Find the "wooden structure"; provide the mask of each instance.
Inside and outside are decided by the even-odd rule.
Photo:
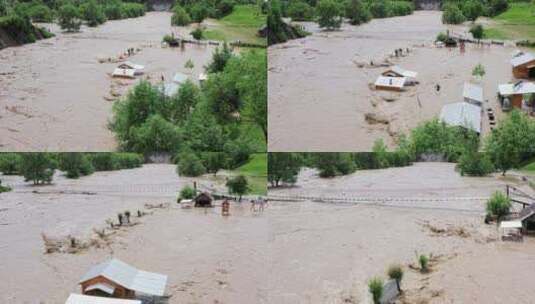
[[[160,274],[139,270],[117,259],[113,259],[94,266],[85,274],[79,282],[81,286],[82,294],[92,296],[132,299],[136,297],[136,291],[146,295],[159,296],[163,296],[167,280],[167,276]]]
[[[230,214],[230,204],[228,200],[225,200],[222,204],[222,215],[225,216],[229,216]]]
[[[514,77],[518,79],[524,79],[535,78],[535,55],[531,53],[524,53],[520,52],[515,56],[511,60],[513,72]]]
[[[212,207],[213,198],[212,197],[209,193],[205,192],[203,192],[199,194],[193,199],[195,208],[196,207]]]
[[[503,110],[508,110],[512,108],[522,109],[528,107],[530,102],[531,104],[535,95],[535,83],[520,81],[513,84],[505,84],[499,85],[498,96],[500,102],[502,106]]]

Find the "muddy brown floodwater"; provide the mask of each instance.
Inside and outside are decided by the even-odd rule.
[[[176,71],[191,75],[194,81],[203,70],[203,66],[209,61],[214,47],[188,45],[184,50],[163,48],[160,43],[164,35],[173,32],[184,35],[190,31],[186,28],[171,27],[170,22],[171,14],[166,12],[149,12],[144,17],[107,22],[96,28],[83,28],[81,33],[64,34],[54,25],[49,26],[57,37],[18,47],[12,47],[0,50],[0,151],[106,151],[115,150],[117,145],[112,134],[107,128],[114,100],[141,78],[149,78],[156,82],[164,75],[165,79],[170,81]],[[145,75],[135,80],[112,80],[110,76],[117,63],[99,63],[100,59],[115,58],[124,52],[129,48],[139,48],[140,52],[126,59],[145,66]],[[183,66],[191,58],[195,67],[190,71]]]
[[[308,195],[315,196],[358,196],[372,198],[399,198],[400,202],[372,201],[366,204],[345,204],[321,203],[309,201],[272,203],[279,215],[273,219],[274,259],[277,263],[272,272],[278,275],[272,279],[273,303],[372,303],[366,281],[375,276],[386,277],[386,269],[390,264],[399,263],[406,269],[402,285],[404,292],[404,303],[530,303],[535,295],[528,282],[535,278],[533,255],[535,251],[535,239],[526,237],[523,243],[499,242],[496,225],[484,225],[484,202],[478,199],[490,196],[493,190],[504,189],[505,182],[499,177],[477,178],[460,177],[454,170],[454,164],[432,163],[418,163],[410,167],[358,172],[348,176],[331,179],[320,179],[314,170],[305,170],[300,174],[296,188],[269,190],[272,197]],[[432,255],[431,272],[424,275],[409,266],[416,266],[417,254]]]
[[[438,116],[443,105],[461,101],[464,81],[480,82],[484,89],[485,107],[494,108],[499,118],[501,114],[495,97],[498,85],[513,80],[509,61],[514,48],[501,46],[483,47],[468,45],[464,55],[457,49],[437,48],[432,44],[438,33],[449,28],[452,33],[469,37],[467,26],[444,26],[441,22],[441,12],[419,11],[409,16],[373,20],[367,24],[359,26],[344,25],[340,31],[330,32],[320,31],[314,23],[304,23],[305,28],[313,33],[308,37],[273,46],[268,49],[269,67],[269,151],[371,151],[375,141],[381,137],[388,146],[393,147],[400,133],[406,133],[421,122]],[[380,63],[388,62],[419,73],[417,80],[421,83],[401,93],[390,93],[372,90],[370,86],[387,67],[371,67],[369,62]],[[472,79],[472,69],[479,63],[483,64],[487,72],[482,80]],[[382,117],[388,123],[369,124],[364,117],[369,113]],[[396,48],[409,49],[410,53],[399,58],[390,57]],[[489,130],[489,121],[483,118],[483,137]],[[437,83],[443,88],[438,93],[434,90]]]

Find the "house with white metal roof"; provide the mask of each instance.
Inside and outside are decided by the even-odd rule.
[[[413,71],[406,70],[401,67],[396,65],[391,67],[386,71],[382,73],[383,76],[392,77],[403,77],[415,79],[418,75],[418,73]]]
[[[120,69],[127,69],[134,70],[135,74],[138,75],[143,73],[144,67],[143,65],[133,63],[129,61],[125,61],[125,62],[120,63],[117,68]]]
[[[445,105],[442,109],[440,115],[440,120],[449,125],[454,126],[458,126],[475,131],[476,133],[481,134],[482,107],[470,103],[464,102],[459,102]]]
[[[70,295],[64,304],[142,304],[142,301],[138,300],[121,299],[105,297],[100,297],[84,295],[74,294],[70,294]]]
[[[395,77],[379,76],[375,83],[375,89],[380,90],[402,91],[404,87],[407,80],[407,78],[403,77]]]
[[[135,72],[137,72],[133,69],[116,68],[112,74],[112,77],[128,78],[133,79],[135,78]]]
[[[481,106],[484,103],[483,88],[480,86],[469,82],[465,82],[463,92],[463,97],[465,102],[468,102],[477,105]]]
[[[498,90],[498,95],[501,103],[504,110],[512,108],[510,107],[521,109],[535,96],[535,83],[520,81],[516,83],[504,84],[499,85]]]
[[[511,64],[513,68],[513,73],[514,77],[520,79],[535,78],[535,55],[532,53],[521,53],[511,58]]]
[[[139,270],[117,259],[113,259],[104,262],[93,267],[83,276],[79,283],[82,287],[82,293],[86,295],[102,295],[120,298],[134,298],[137,292],[144,294],[156,296],[164,296],[167,279],[166,275]]]

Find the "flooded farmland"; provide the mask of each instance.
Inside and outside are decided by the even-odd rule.
[[[441,12],[417,11],[413,15],[383,19],[374,19],[370,23],[359,26],[344,25],[340,31],[328,32],[320,31],[314,23],[303,23],[312,36],[269,47],[269,150],[275,151],[370,151],[375,141],[381,138],[391,148],[402,133],[406,133],[421,122],[438,116],[443,105],[462,101],[463,84],[467,81],[480,83],[484,89],[485,107],[494,109],[499,118],[501,114],[495,97],[498,85],[513,80],[509,61],[514,48],[506,46],[485,46],[467,45],[466,52],[462,53],[458,49],[438,48],[432,44],[439,32],[448,30],[455,35],[469,37],[468,28],[461,26],[444,26],[441,21]],[[406,69],[418,72],[418,84],[402,92],[377,91],[371,88],[376,78],[391,65],[398,65]],[[486,68],[486,75],[481,79],[473,79],[472,70],[479,62]],[[482,130],[483,136],[490,131],[488,119],[484,117]],[[404,50],[403,57],[393,57],[394,50],[400,48]],[[367,114],[378,118],[379,122],[366,120]],[[437,83],[442,88],[436,92]]]
[[[188,28],[177,28],[170,25],[171,12],[149,12],[143,17],[108,22],[96,28],[82,28],[81,33],[62,33],[56,25],[48,25],[57,37],[31,44],[0,50],[0,151],[108,151],[115,150],[117,145],[112,133],[107,127],[111,114],[113,102],[122,95],[137,81],[143,77],[157,83],[163,77],[167,80],[171,79],[175,72],[181,72],[196,80],[211,57],[214,46],[199,46],[187,45],[184,50],[178,49],[162,48],[161,41],[165,34],[185,35],[190,32]],[[129,47],[139,50],[133,55],[125,59],[145,66],[145,74],[135,80],[117,80],[110,77],[117,64],[107,60],[116,61]],[[194,64],[194,68],[190,70],[183,67],[190,58]]]

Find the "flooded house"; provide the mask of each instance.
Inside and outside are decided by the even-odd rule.
[[[467,102],[459,102],[445,105],[442,109],[440,115],[440,120],[448,125],[453,126],[457,126],[472,130],[479,134],[481,133],[482,109],[481,107]]]
[[[464,101],[475,105],[482,106],[483,102],[484,102],[483,89],[482,87],[476,84],[468,82],[465,82],[463,92],[463,97]]]
[[[520,52],[511,59],[511,63],[514,77],[518,79],[526,79],[535,78],[535,55],[532,53],[524,53]]]
[[[112,259],[92,267],[79,282],[82,290],[82,294],[91,296],[108,297],[128,299],[132,299],[136,298],[136,293],[153,296],[164,296],[167,279],[166,275],[139,270],[117,259]]]
[[[203,192],[199,194],[193,199],[195,208],[196,207],[212,207],[213,198],[212,197],[209,193],[205,192]]]
[[[522,232],[526,234],[535,234],[535,204],[532,204],[522,209],[520,212],[518,216],[518,221],[520,221],[522,225]]]
[[[395,77],[383,76],[379,76],[374,85],[376,90],[398,91],[399,92],[403,91],[404,88],[407,81],[407,77]]]
[[[134,70],[134,74],[137,75],[143,74],[144,66],[139,64],[134,63],[129,61],[125,61],[118,65],[117,69],[130,70]]]
[[[70,294],[65,304],[141,304],[143,303],[139,300],[120,299],[104,297],[99,297],[84,295],[74,294]]]
[[[498,92],[498,98],[503,110],[506,111],[514,108],[528,110],[533,109],[533,101],[535,94],[535,83],[528,82],[520,81],[516,83],[505,84],[499,85]]]

